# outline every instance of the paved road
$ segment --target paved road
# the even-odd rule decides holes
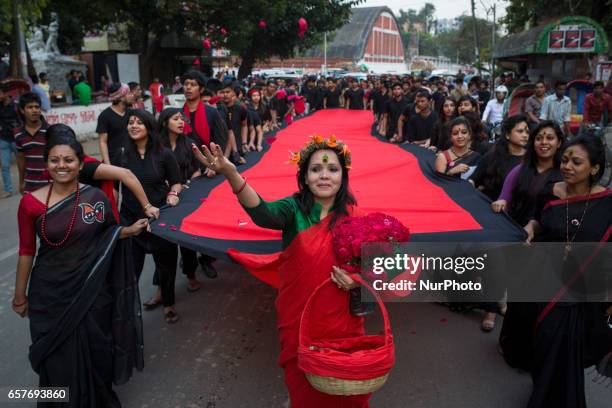
[[[217,263],[219,277],[213,281],[201,276],[205,284],[198,293],[187,293],[184,276],[177,276],[177,308],[182,318],[175,326],[163,323],[161,311],[146,312],[144,316],[145,338],[145,370],[141,373],[136,373],[129,383],[116,388],[125,407],[154,407],[259,408],[282,407],[287,398],[282,379],[282,372],[275,364],[279,349],[273,311],[274,291],[233,264]],[[450,312],[443,306],[428,304],[390,304],[389,309],[397,346],[396,365],[388,382],[372,399],[373,407],[404,408],[520,408],[525,406],[531,387],[529,376],[509,368],[495,350],[500,321],[495,333],[485,334],[479,330],[480,313],[475,312],[458,314]],[[16,213],[19,197],[0,200],[0,293],[4,300],[0,305],[0,387],[36,385],[37,379],[27,360],[29,333],[26,319],[21,319],[10,310],[10,301],[13,291],[17,241]],[[589,408],[608,408],[612,390],[586,381]],[[148,259],[140,284],[143,300],[152,294],[152,261]],[[8,407],[28,407],[32,404],[2,404]],[[378,318],[371,318],[371,326],[380,327]]]

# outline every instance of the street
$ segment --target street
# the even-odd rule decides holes
[[[124,407],[178,407],[253,408],[282,407],[287,399],[281,371],[276,365],[279,348],[274,315],[274,289],[260,282],[236,265],[216,262],[219,278],[212,280],[199,273],[203,286],[199,292],[188,294],[185,276],[177,272],[177,310],[181,318],[175,325],[168,325],[163,320],[161,309],[144,313],[145,367],[143,372],[134,374],[129,383],[116,388]],[[531,389],[530,377],[507,366],[495,349],[501,323],[500,317],[494,332],[485,334],[479,330],[481,314],[477,312],[455,313],[438,304],[388,304],[396,345],[396,364],[387,383],[372,399],[372,407],[453,408],[462,407],[479,408],[520,408],[525,406]],[[2,352],[2,367],[0,371],[0,387],[24,387],[37,385],[37,378],[30,366],[27,356],[30,340],[27,319],[22,319],[11,310],[18,241],[16,215],[20,196],[13,196],[0,202],[0,288],[3,301],[0,305],[0,348]],[[591,383],[592,375],[587,373],[586,383],[588,407],[603,408],[609,406],[612,389]],[[140,283],[142,301],[148,298],[155,292],[152,285],[153,265],[149,256]],[[373,331],[381,329],[380,316],[375,315],[367,320]],[[3,407],[25,407],[34,405],[26,403],[4,403]],[[95,142],[88,142],[85,151],[95,151]]]

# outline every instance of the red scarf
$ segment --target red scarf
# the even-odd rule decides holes
[[[184,134],[188,135],[188,134],[192,133],[194,127],[195,127],[195,131],[202,142],[202,143],[208,147],[210,146],[210,132],[207,119],[206,110],[204,103],[200,101],[197,106],[195,113],[194,123],[186,122],[184,128]],[[184,113],[187,118],[191,117],[188,105],[185,102],[184,107]]]

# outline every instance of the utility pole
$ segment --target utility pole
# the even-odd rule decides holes
[[[478,68],[478,72],[480,76],[481,74],[480,50],[479,47],[479,38],[478,33],[477,22],[475,14],[475,0],[471,0],[471,10],[473,22],[474,42],[476,58],[476,63]]]
[[[495,0],[493,1],[493,5],[489,7],[481,0],[481,4],[486,13],[488,21],[489,14],[492,14],[491,44],[490,68],[491,78],[494,78],[495,62],[493,55],[493,51],[495,46],[496,34],[497,25],[496,24],[496,4]],[[494,84],[492,80],[490,86],[492,93],[494,88]]]
[[[495,68],[495,60],[493,56],[493,51],[495,46],[496,28],[496,4],[494,3],[492,7],[493,20],[492,21],[492,27],[491,50],[491,57],[490,68],[491,88],[493,85],[494,74]]]

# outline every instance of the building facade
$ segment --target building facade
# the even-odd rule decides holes
[[[391,10],[387,7],[365,7],[352,9],[352,14],[349,22],[339,29],[328,35],[327,47],[323,44],[314,47],[298,57],[284,60],[272,59],[266,63],[257,64],[258,68],[276,67],[302,69],[306,71],[322,71],[327,61],[327,68],[337,68],[349,70],[359,70],[376,73],[389,72],[395,72],[399,73],[407,71],[404,49],[397,21]]]

